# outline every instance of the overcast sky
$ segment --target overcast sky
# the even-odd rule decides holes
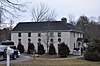
[[[56,15],[57,15],[56,20],[60,20],[62,17],[66,17],[69,18],[69,14],[71,14],[76,18],[77,18],[82,15],[87,15],[85,16],[92,17],[90,16],[96,17],[100,16],[100,0],[21,0],[17,0],[20,2],[21,1],[22,3],[25,2],[32,2],[28,5],[28,9],[27,12],[23,14],[23,16],[18,20],[21,21],[31,21],[31,13],[30,15],[31,8],[33,5],[34,4],[35,5],[40,3],[40,2],[45,4],[49,6],[51,9],[55,9]]]

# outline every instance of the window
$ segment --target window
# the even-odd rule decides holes
[[[61,42],[61,38],[58,38],[58,42],[60,43]]]
[[[40,42],[41,40],[39,37],[38,41]]]
[[[29,37],[31,37],[31,33],[29,31],[28,36]]]
[[[38,33],[38,37],[41,37],[41,33]]]
[[[31,41],[30,37],[28,40],[29,41]]]
[[[80,41],[79,43],[78,41],[78,48],[81,44]]]
[[[18,33],[18,37],[21,37],[21,33]]]
[[[74,44],[74,50],[75,48],[75,42]]]
[[[59,32],[58,35],[58,37],[61,37],[61,32]]]
[[[18,39],[18,44],[21,44],[21,39]]]
[[[50,37],[53,37],[53,33],[50,33]]]
[[[21,41],[21,39],[18,39],[18,41]]]

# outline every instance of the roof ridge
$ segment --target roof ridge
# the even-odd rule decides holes
[[[31,22],[18,22],[21,23],[41,23],[52,22],[63,22],[61,21],[49,21],[37,22],[33,22],[29,21]]]

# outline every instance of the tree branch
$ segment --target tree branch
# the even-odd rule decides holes
[[[51,9],[47,7],[49,6],[47,6],[42,3],[42,5],[40,2],[39,7],[33,7],[32,12],[32,18],[35,19],[33,20],[37,22],[48,21],[54,20],[55,16],[55,11],[53,10],[49,10]]]
[[[16,4],[8,0],[5,0],[9,3],[10,3],[14,5],[19,5],[21,4]]]

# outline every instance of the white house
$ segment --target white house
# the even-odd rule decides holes
[[[70,50],[70,54],[73,54],[73,50],[76,48],[79,48],[80,44],[82,44],[83,32],[78,30],[75,26],[69,23],[67,23],[67,19],[65,18],[64,18],[60,21],[53,21],[37,22],[19,22],[16,26],[12,31],[11,36],[11,40],[14,41],[14,42],[17,47],[19,40],[20,39],[22,44],[23,44],[26,51],[27,51],[28,47],[29,38],[31,40],[31,44],[32,42],[35,46],[36,52],[38,48],[38,39],[41,39],[41,43],[42,43],[47,53],[47,44],[49,47],[50,41],[50,39],[54,39],[54,46],[56,49],[57,54],[58,52],[58,40],[60,37],[61,41],[61,42],[65,42],[65,44],[67,44]]]

